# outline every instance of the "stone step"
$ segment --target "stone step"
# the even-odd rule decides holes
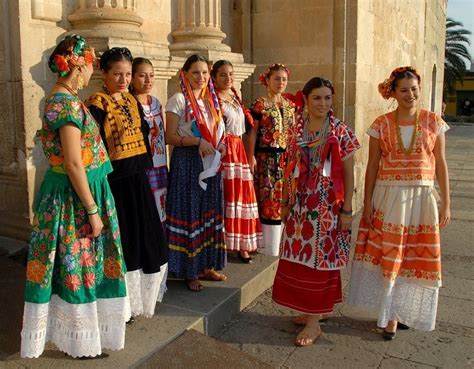
[[[170,344],[161,349],[136,367],[142,369],[153,369],[157,368],[176,369],[220,369],[224,368],[229,369],[271,369],[271,366],[258,360],[254,357],[248,354],[230,347],[230,346],[204,335],[194,330],[188,330]]]
[[[133,324],[127,327],[125,349],[117,352],[104,351],[109,355],[101,359],[87,360],[78,360],[67,357],[56,349],[53,345],[49,345],[41,357],[37,359],[23,359],[16,353],[7,357],[5,363],[0,362],[0,367],[4,364],[9,368],[36,368],[40,369],[53,368],[112,368],[117,369],[133,367],[142,363],[189,330],[193,329],[204,334],[211,336],[218,333],[219,329],[267,289],[271,287],[276,270],[277,258],[260,255],[255,255],[253,264],[243,264],[236,258],[229,256],[228,264],[224,271],[228,278],[225,282],[203,281],[204,290],[200,292],[192,292],[187,289],[182,280],[168,280],[168,290],[162,303],[157,304],[156,315],[148,319],[139,317]],[[17,327],[16,335],[22,327]],[[7,294],[4,289],[0,293]],[[18,306],[21,312],[23,307]],[[0,278],[2,273],[0,268]]]

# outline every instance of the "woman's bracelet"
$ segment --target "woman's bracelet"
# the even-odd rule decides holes
[[[352,214],[352,210],[345,210],[341,208],[340,213],[342,215],[350,216],[351,218]]]
[[[185,137],[186,136],[182,136],[180,140],[180,146],[183,146],[183,141]]]
[[[98,213],[98,206],[95,204],[85,207],[86,211],[88,215],[93,215]]]

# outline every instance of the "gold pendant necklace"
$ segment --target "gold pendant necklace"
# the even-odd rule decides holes
[[[235,96],[230,94],[227,96],[222,94],[220,97],[221,97],[221,101],[225,102],[226,103],[232,107],[233,109],[238,110],[242,107],[240,105],[237,100],[236,102],[236,98]]]
[[[56,84],[64,88],[72,95],[76,97],[78,97],[78,96],[77,92],[72,89],[73,88],[64,83],[59,81],[57,81]]]
[[[418,131],[419,110],[416,111],[415,116],[415,125],[412,134],[409,146],[408,148],[405,148],[403,142],[401,134],[401,130],[399,120],[398,113],[398,109],[394,111],[394,112],[396,131],[398,146],[401,151],[405,154],[409,155],[413,152],[416,140],[417,131]]]

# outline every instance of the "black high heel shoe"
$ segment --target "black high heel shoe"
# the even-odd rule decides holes
[[[396,330],[395,332],[389,332],[384,329],[382,333],[382,337],[387,341],[391,341],[391,340],[395,339],[396,334]]]
[[[130,318],[126,323],[127,325],[131,325],[131,324],[135,323],[135,319],[132,315]]]
[[[252,258],[250,256],[246,258],[241,255],[239,251],[237,254],[239,259],[244,263],[247,264],[252,263]]]
[[[403,330],[407,330],[411,328],[410,327],[402,323],[398,322],[397,325],[397,329]]]

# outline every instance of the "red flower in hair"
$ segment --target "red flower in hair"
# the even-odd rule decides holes
[[[69,65],[65,57],[62,55],[57,54],[56,56],[55,54],[54,60],[57,67],[60,72],[67,72],[70,70]]]
[[[378,90],[381,95],[384,99],[388,99],[392,97],[393,89],[393,82],[399,74],[406,72],[410,72],[416,76],[419,82],[421,82],[421,78],[419,74],[416,69],[410,66],[404,66],[402,67],[398,67],[393,70],[388,78],[378,85]]]
[[[88,64],[93,64],[95,59],[94,51],[90,49],[87,49],[84,54],[85,63]]]
[[[266,71],[261,74],[260,73],[259,79],[260,83],[264,86],[268,86],[267,79],[271,73],[272,70],[277,70],[274,68],[282,69],[286,71],[288,77],[289,79],[290,73],[290,72],[288,68],[283,64],[277,63],[273,63],[268,67]]]

